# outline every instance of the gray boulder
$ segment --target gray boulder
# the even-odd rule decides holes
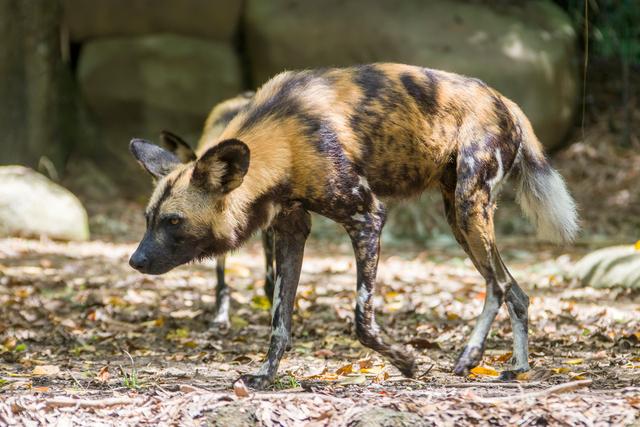
[[[583,258],[576,264],[572,272],[572,276],[580,280],[583,285],[599,288],[621,287],[634,288],[640,288],[640,249],[631,245],[609,247],[594,251]]]
[[[47,236],[54,239],[67,240],[89,240],[89,230],[87,214],[81,203],[72,193],[31,169],[20,166],[6,166],[0,168],[0,235],[4,237],[10,236],[33,237]]]
[[[84,46],[79,60],[78,77],[83,96],[92,111],[107,118],[131,118],[153,120],[154,116],[165,114],[191,116],[199,120],[205,116],[214,103],[235,95],[242,90],[240,63],[232,48],[229,44],[173,35],[155,35],[142,37],[102,39],[90,42]]]
[[[154,35],[128,38],[106,38],[88,42],[83,46],[78,65],[78,82],[84,101],[91,113],[101,143],[92,145],[92,157],[126,195],[137,195],[147,193],[150,180],[145,177],[129,152],[127,143],[133,136],[156,140],[161,130],[168,129],[192,141],[196,141],[207,114],[213,105],[222,100],[236,95],[243,90],[240,62],[230,44],[189,37],[173,35]]]
[[[568,18],[558,7],[547,1],[507,2],[478,2],[439,0],[374,1],[362,0],[345,1],[341,0],[311,1],[299,0],[248,0],[246,15],[247,44],[254,83],[260,84],[282,70],[347,65],[384,61],[407,63],[456,72],[482,79],[519,104],[530,118],[541,141],[549,147],[557,146],[568,132],[575,109],[577,94],[577,74],[576,37]]]
[[[71,41],[84,41],[91,38],[117,36],[140,35],[155,33],[172,33],[197,36],[226,41],[230,41],[236,33],[240,19],[242,2],[237,0],[63,0],[65,20],[69,30]]]

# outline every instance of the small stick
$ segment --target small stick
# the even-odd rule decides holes
[[[73,374],[71,370],[68,370],[69,375],[70,375],[76,384],[84,391],[86,391],[86,388],[79,383],[79,382]]]
[[[506,396],[490,398],[478,398],[474,400],[481,403],[495,403],[534,398],[535,398],[572,391],[591,384],[593,380],[579,380],[558,385],[542,390],[511,396]]]
[[[460,388],[485,387],[508,388],[530,388],[535,387],[541,384],[541,381],[531,382],[501,382],[497,381],[495,382],[465,382],[446,384],[442,384],[443,388],[449,387]]]
[[[130,404],[138,402],[140,399],[132,399],[126,396],[122,397],[118,397],[95,400],[81,399],[63,398],[49,399],[45,401],[46,406],[53,407],[66,407],[73,406],[89,408],[96,408]]]

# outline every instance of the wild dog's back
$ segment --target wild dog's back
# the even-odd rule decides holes
[[[478,80],[440,71],[399,64],[374,64],[347,68],[283,73],[268,82],[257,93],[251,104],[232,121],[220,139],[237,138],[248,144],[252,151],[252,161],[271,156],[270,161],[282,162],[288,160],[268,152],[270,148],[286,145],[294,155],[290,160],[296,196],[319,197],[326,189],[326,181],[341,182],[351,188],[362,176],[376,195],[404,197],[413,195],[436,183],[448,161],[454,160],[461,142],[490,136],[498,142],[509,145],[510,157],[518,150],[517,129],[500,95]]]

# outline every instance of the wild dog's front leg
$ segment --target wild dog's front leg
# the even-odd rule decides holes
[[[258,389],[265,388],[273,382],[281,359],[290,340],[292,312],[301,269],[305,242],[310,230],[310,215],[301,207],[297,205],[286,210],[278,216],[274,225],[275,237],[276,277],[273,299],[272,312],[272,330],[269,350],[265,361],[256,375],[244,375],[240,378],[250,387]]]
[[[274,256],[274,230],[270,227],[262,232],[262,242],[265,258],[265,265],[266,269],[265,274],[265,294],[271,303],[273,304],[273,296],[275,285]]]
[[[376,212],[363,214],[357,214],[352,217],[352,222],[345,226],[351,238],[355,253],[357,268],[357,301],[355,313],[355,325],[357,337],[362,344],[382,354],[407,377],[413,377],[415,369],[415,362],[412,356],[404,349],[396,344],[390,344],[384,341],[380,334],[379,327],[375,320],[373,300],[380,246],[380,235],[384,221],[384,210],[378,202]]]
[[[216,272],[217,278],[215,316],[212,325],[214,328],[223,329],[228,329],[230,325],[229,318],[230,292],[225,280],[225,272],[226,256],[221,256],[216,258]]]

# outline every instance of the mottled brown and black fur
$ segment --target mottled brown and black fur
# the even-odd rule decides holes
[[[399,64],[375,64],[356,67],[281,73],[266,83],[228,125],[218,139],[202,148],[196,161],[183,165],[169,160],[152,145],[141,141],[132,141],[132,151],[146,168],[164,171],[148,208],[156,216],[183,215],[179,225],[187,237],[174,248],[160,237],[139,252],[155,254],[140,271],[161,272],[185,261],[181,249],[190,246],[192,258],[222,254],[238,247],[259,229],[275,228],[276,278],[272,316],[272,336],[267,360],[256,375],[242,377],[252,386],[263,387],[272,381],[287,342],[304,245],[310,227],[307,211],[314,211],[343,225],[352,240],[357,266],[356,334],[363,344],[383,354],[408,377],[415,372],[413,357],[402,347],[388,342],[380,333],[374,318],[373,297],[380,245],[380,234],[385,221],[385,199],[415,197],[428,188],[441,188],[448,219],[455,236],[487,282],[487,300],[470,339],[457,361],[453,371],[462,375],[480,361],[488,331],[501,304],[506,301],[514,329],[514,370],[528,370],[527,333],[527,298],[503,264],[495,244],[493,214],[500,185],[511,173],[517,177],[520,203],[544,235],[570,241],[577,229],[574,204],[558,174],[550,167],[526,117],[516,105],[480,81],[447,72]],[[149,228],[148,236],[162,236],[163,228]]]

